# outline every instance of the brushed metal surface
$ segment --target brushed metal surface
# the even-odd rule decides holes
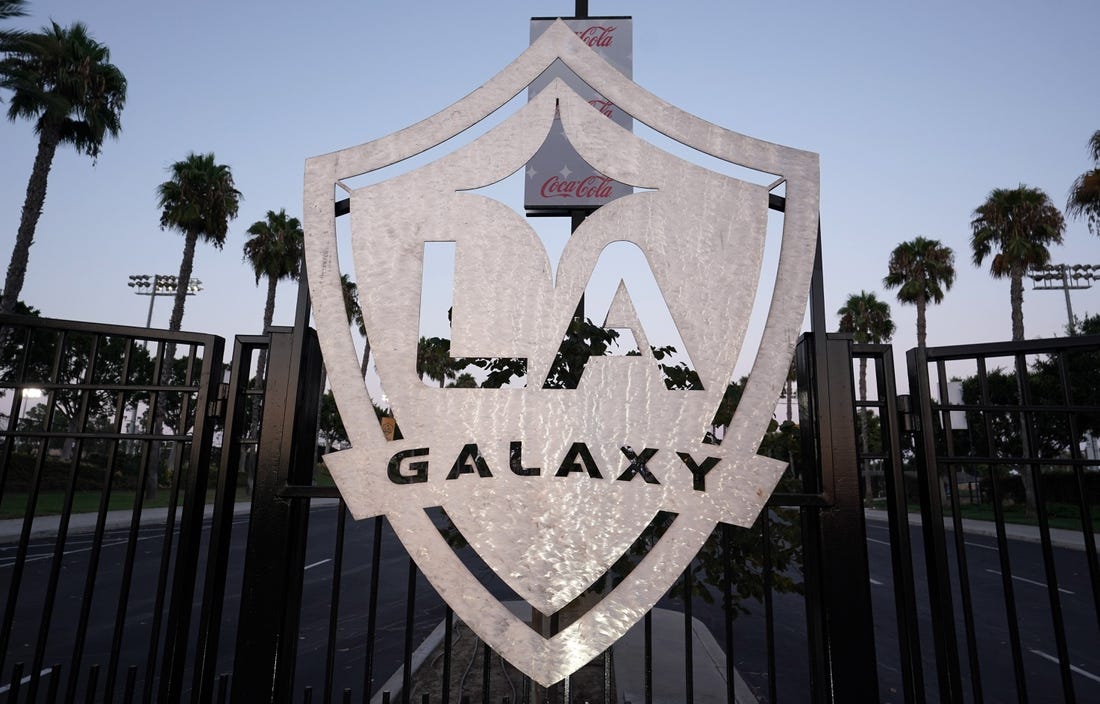
[[[315,321],[336,399],[353,447],[324,458],[355,518],[384,514],[435,589],[487,643],[542,685],[560,681],[612,644],[664,594],[720,521],[751,526],[786,465],[754,454],[778,399],[804,314],[816,240],[819,174],[816,155],[749,138],[700,120],[660,100],[612,69],[559,21],[498,76],[439,114],[380,140],[307,160],[305,187],[306,250]],[[636,119],[697,150],[786,179],[787,202],[776,282],[767,321],[743,398],[720,447],[701,443],[740,353],[760,274],[767,220],[768,189],[702,168],[650,145],[608,120],[559,79],[482,137],[425,166],[351,193],[353,263],[376,366],[405,439],[387,442],[378,426],[359,368],[343,305],[333,210],[333,185],[428,149],[471,126],[522,90],[557,58]],[[592,358],[576,390],[541,388],[600,252],[619,239],[639,245],[704,386],[702,391],[670,391],[646,345],[640,357]],[[646,190],[618,199],[590,216],[567,243],[554,280],[545,249],[523,217],[500,202],[467,191],[491,184],[524,167],[550,130],[556,109],[572,146],[595,168],[615,179]],[[456,242],[452,355],[524,357],[529,362],[526,388],[436,389],[421,383],[415,371],[424,241]],[[535,609],[548,616],[585,591],[631,544],[659,510],[679,514],[671,527],[625,579],[584,615],[552,638],[544,638],[492,597],[447,546],[424,509],[441,505],[486,563]],[[656,449],[646,465],[658,485],[630,473],[623,447]],[[402,477],[416,474],[415,462],[427,462],[426,481],[395,483],[387,472],[395,454],[415,450],[421,454],[394,463]],[[519,476],[509,467],[511,443],[521,441],[523,468],[540,468],[538,476]],[[583,442],[595,465],[563,463],[576,449]],[[621,290],[612,316],[635,327]],[[716,461],[700,491],[690,468],[707,463]],[[455,473],[456,459],[473,443],[483,463],[468,458]]]

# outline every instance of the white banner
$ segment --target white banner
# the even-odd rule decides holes
[[[529,210],[581,209],[598,207],[633,191],[631,187],[613,180],[586,163],[569,142],[563,131],[559,118],[555,120],[545,142],[528,163],[525,176],[525,207]],[[594,51],[628,78],[632,78],[632,19],[614,18],[566,19],[567,26]],[[595,91],[559,61],[555,63],[529,86],[529,99],[533,98],[556,78],[561,78],[587,102],[625,130],[632,130],[632,117]],[[546,18],[531,19],[531,43],[537,40],[555,20]]]

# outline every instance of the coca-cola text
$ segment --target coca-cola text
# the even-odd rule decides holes
[[[611,197],[613,180],[609,177],[597,175],[591,175],[581,180],[565,180],[556,175],[554,175],[543,183],[541,190],[542,197],[547,198],[555,197],[564,198],[588,198],[605,199]]]

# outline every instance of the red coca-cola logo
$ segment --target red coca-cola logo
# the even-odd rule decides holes
[[[604,99],[595,99],[587,102],[594,107],[607,117],[612,117],[612,113],[615,106],[611,101]]]
[[[616,30],[616,26],[591,26],[575,34],[590,47],[597,48],[606,48],[612,45],[614,38],[613,34]]]
[[[613,181],[609,176],[591,175],[581,180],[566,180],[554,175],[543,183],[540,192],[543,198],[585,198],[606,199],[611,197]]]

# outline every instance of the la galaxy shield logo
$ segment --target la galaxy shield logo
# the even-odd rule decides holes
[[[307,160],[305,183],[306,261],[318,335],[352,448],[324,458],[354,517],[385,516],[424,574],[461,619],[506,659],[544,686],[562,680],[615,642],[658,601],[720,522],[751,526],[786,465],[755,454],[786,375],[804,314],[816,245],[818,198],[817,155],[753,139],[699,120],[650,94],[617,72],[559,21],[501,73],[441,113],[383,139]],[[769,174],[785,185],[786,207],[772,302],[744,395],[721,445],[702,442],[742,348],[762,268],[769,188],[705,169],[655,147],[616,125],[557,79],[524,107],[476,140],[423,167],[357,190],[341,183],[424,151],[460,133],[512,99],[558,58],[602,95],[643,123],[701,152]],[[648,346],[626,287],[619,287],[605,325],[634,331],[642,355],[589,360],[575,389],[554,388],[547,380],[591,273],[609,243],[631,241],[643,252],[703,387],[670,390]],[[502,203],[472,192],[524,168],[557,117],[576,151],[602,174],[640,190],[600,208],[573,234],[554,273],[541,242],[522,216]],[[452,356],[522,360],[527,374],[524,387],[441,389],[422,384],[415,369],[425,242],[455,242]],[[675,516],[660,539],[619,584],[569,626],[547,639],[497,601],[449,548],[428,513],[440,507],[486,564],[535,610],[549,617],[580,596],[622,556],[659,513]],[[360,374],[342,299],[333,202],[335,185],[351,192],[351,243],[366,328],[402,439],[386,441]]]

